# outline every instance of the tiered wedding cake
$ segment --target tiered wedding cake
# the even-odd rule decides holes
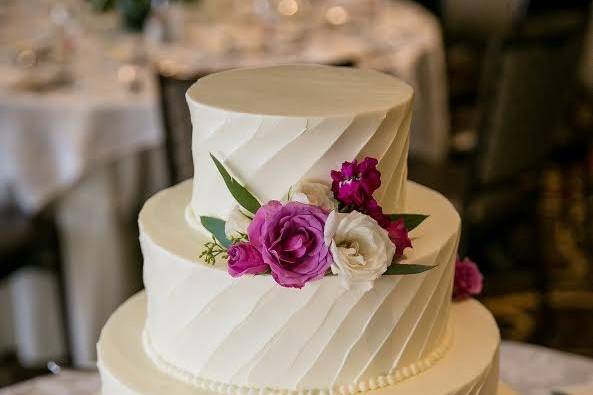
[[[474,300],[451,303],[455,259],[460,231],[460,216],[442,195],[407,180],[407,155],[413,91],[405,82],[376,72],[320,66],[282,66],[229,71],[203,78],[186,92],[193,125],[194,179],[161,192],[147,202],[139,218],[146,290],[127,301],[111,318],[102,332],[98,350],[103,395],[318,394],[353,394],[371,391],[396,395],[497,395],[499,333],[490,313]],[[202,250],[212,239],[204,220],[205,216],[237,223],[252,221],[246,209],[237,209],[237,196],[228,190],[229,182],[242,185],[262,204],[271,200],[290,200],[296,186],[307,199],[306,180],[331,183],[330,170],[339,169],[343,162],[369,157],[368,166],[381,172],[381,183],[372,198],[385,212],[422,213],[429,217],[409,234],[414,248],[407,248],[397,261],[398,269],[435,266],[423,273],[380,275],[390,262],[371,261],[384,269],[373,277],[355,264],[346,270],[337,263],[340,249],[353,256],[365,249],[356,243],[337,242],[331,249],[334,259],[325,250],[313,263],[327,265],[301,285],[297,260],[279,268],[227,269],[227,262],[219,256],[213,265],[206,263]],[[331,220],[326,207],[303,216],[312,230],[295,228],[296,235],[282,248],[292,254],[310,245],[309,235],[327,236],[327,230],[316,233],[316,217]],[[378,223],[353,210],[361,225],[350,228],[354,235],[367,224],[374,244],[362,254],[395,256],[394,247],[382,246],[388,231],[373,231]],[[254,242],[252,228],[258,213],[239,243]],[[341,203],[333,218],[346,218],[349,205]],[[304,203],[274,203],[265,207],[305,207]],[[355,177],[338,184],[348,186],[360,180]],[[229,249],[229,263],[239,257]],[[311,260],[313,253],[308,249],[302,258]],[[234,180],[221,176],[225,168]],[[210,242],[211,253],[221,244]],[[273,252],[267,259],[279,258]]]

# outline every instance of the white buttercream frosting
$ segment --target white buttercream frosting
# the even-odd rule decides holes
[[[330,276],[310,283],[301,290],[279,287],[269,275],[235,278],[229,276],[223,263],[212,267],[196,261],[206,235],[188,226],[184,218],[184,209],[191,196],[191,181],[161,192],[148,201],[140,215],[141,242],[145,261],[144,274],[148,303],[146,329],[151,345],[150,353],[155,359],[201,380],[238,387],[287,389],[293,391],[310,388],[334,388],[389,375],[426,358],[442,344],[449,319],[453,266],[459,236],[460,220],[450,203],[441,195],[409,182],[410,211],[430,214],[429,218],[410,235],[414,238],[414,248],[407,250],[403,263],[437,265],[436,269],[417,275],[380,277],[371,291],[343,289],[337,276]]]
[[[469,300],[453,305],[451,313],[452,339],[448,351],[434,361],[428,369],[409,367],[390,383],[388,378],[369,380],[359,388],[364,393],[371,390],[374,395],[513,395],[510,391],[498,392],[498,350],[500,339],[496,324],[489,312],[476,301]],[[201,389],[185,381],[180,380],[156,367],[146,354],[142,342],[142,334],[145,324],[147,307],[146,294],[140,293],[129,300],[111,317],[102,332],[98,347],[98,365],[102,381],[102,395],[161,395],[165,394],[186,395],[213,395],[216,388]],[[253,390],[233,390],[232,386],[227,386],[228,394],[258,394]],[[344,392],[338,391],[332,392],[337,394],[350,392],[350,388],[344,388]]]
[[[425,357],[408,365],[400,367],[387,374],[329,388],[305,388],[294,390],[283,389],[279,388],[238,386],[206,379],[182,370],[162,359],[154,349],[149,335],[146,331],[142,331],[142,339],[144,350],[155,365],[160,369],[175,378],[199,389],[225,395],[302,395],[347,394],[352,395],[371,390],[375,390],[395,385],[403,381],[411,378],[431,368],[442,359],[450,348],[453,338],[453,332],[449,326],[440,344]]]
[[[378,168],[382,173],[382,185],[375,195],[387,213],[405,209],[408,139],[413,91],[409,86],[396,78],[368,70],[308,65],[297,65],[235,70],[214,74],[201,79],[188,90],[187,97],[193,125],[192,148],[195,168],[194,187],[190,206],[194,217],[205,215],[226,219],[236,203],[228,191],[210,157],[213,153],[237,179],[244,184],[260,201],[279,200],[288,193],[290,187],[303,180],[330,182],[330,170],[339,168],[342,162],[371,156],[379,160]]]

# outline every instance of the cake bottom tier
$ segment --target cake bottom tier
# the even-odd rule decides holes
[[[392,386],[368,392],[378,395],[509,395],[514,393],[498,383],[498,365],[499,333],[496,325],[490,313],[476,301],[471,300],[454,304],[451,314],[454,340],[451,347],[443,359],[430,369]],[[146,355],[142,343],[142,333],[146,316],[146,296],[142,291],[122,305],[109,320],[103,330],[98,345],[98,365],[102,380],[102,395],[161,395],[165,394],[186,395],[213,395],[213,393],[197,389],[173,378],[158,370]]]

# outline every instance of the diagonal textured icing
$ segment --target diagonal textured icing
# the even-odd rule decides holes
[[[202,79],[186,93],[192,116],[195,178],[152,196],[141,211],[139,221],[146,290],[131,298],[113,315],[103,329],[97,348],[103,395],[360,395],[369,392],[375,395],[497,395],[498,391],[498,358],[499,334],[492,316],[474,300],[451,304],[456,252],[460,233],[460,218],[450,203],[436,192],[406,180],[412,89],[400,81],[376,72],[321,66],[281,66],[225,72]],[[283,197],[290,186],[302,180],[329,181],[329,170],[339,167],[342,161],[369,156],[377,158],[382,176],[382,187],[374,194],[386,212],[403,211],[428,214],[428,219],[410,233],[414,248],[407,249],[400,263],[434,266],[430,271],[408,276],[380,276],[369,291],[343,288],[337,276],[328,275],[299,289],[279,287],[269,275],[230,277],[223,259],[211,266],[198,260],[202,247],[210,238],[195,221],[200,214],[226,218],[235,204],[208,155],[212,153],[262,201]]]
[[[188,90],[187,97],[193,126],[192,149],[194,161],[194,186],[189,212],[190,218],[205,215],[226,219],[235,203],[208,155],[213,154],[263,202],[282,198],[291,186],[303,179],[329,182],[330,169],[338,168],[343,161],[370,156],[378,159],[383,183],[376,197],[388,213],[405,209],[406,194],[408,135],[411,116],[413,91],[408,85],[397,79],[374,71],[311,65],[297,65],[235,70],[214,74],[201,79]]]
[[[412,395],[514,395],[512,391],[498,385],[498,348],[500,340],[496,325],[491,315],[477,301],[466,301],[452,306],[451,331],[453,338],[448,350],[438,358],[404,368],[390,376],[367,380],[355,388],[337,388],[332,391],[301,391],[299,395],[335,394]],[[213,395],[218,392],[227,395],[277,395],[275,391],[268,389],[258,391],[251,388],[238,388],[228,385],[202,381],[203,386],[198,386],[188,378],[180,380],[163,366],[157,367],[144,351],[148,346],[142,344],[146,305],[146,296],[143,292],[133,297],[118,309],[103,329],[98,345],[98,367],[101,375],[103,395]],[[289,392],[280,392],[284,395]]]
[[[460,221],[456,212],[447,200],[437,193],[413,183],[408,183],[410,211],[430,214],[429,218],[410,235],[414,238],[414,249],[408,250],[404,263],[420,263],[439,267],[418,275],[381,277],[370,292],[343,289],[336,277],[330,276],[310,283],[301,290],[280,287],[268,276],[231,278],[223,265],[212,267],[195,261],[204,236],[184,222],[184,211],[191,194],[191,180],[180,185],[161,192],[147,202],[140,215],[141,242],[144,256],[144,280],[148,299],[145,344],[147,353],[156,364],[176,377],[202,387],[271,388],[300,392],[321,389],[360,387],[379,378],[397,380],[419,369],[427,369],[445,353],[447,346],[453,267],[459,236]]]

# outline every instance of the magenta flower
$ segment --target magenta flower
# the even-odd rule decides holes
[[[363,207],[367,201],[372,198],[372,194],[381,186],[380,173],[376,167],[378,163],[376,159],[368,157],[359,163],[355,160],[352,162],[344,162],[340,171],[331,171],[332,183],[332,190],[336,199],[346,206],[352,206],[355,208]]]
[[[385,228],[388,232],[389,237],[395,246],[396,247],[395,256],[397,259],[403,255],[405,248],[412,248],[412,243],[409,237],[404,221],[401,218],[394,221],[389,221],[389,224]]]
[[[248,230],[250,241],[261,253],[263,260],[271,269],[272,275],[276,282],[285,287],[302,288],[307,282],[322,278],[326,273],[331,265],[332,259],[329,249],[324,242],[324,228],[327,215],[321,208],[306,204],[291,201],[282,207],[277,201],[261,207],[257,212]]]
[[[365,204],[364,207],[362,207],[358,210],[369,216],[377,221],[381,227],[387,229],[390,223],[390,219],[384,215],[382,208],[374,198],[370,198]]]
[[[332,183],[332,188],[335,198],[349,209],[353,209],[368,215],[377,221],[380,226],[388,231],[391,240],[396,248],[395,257],[402,257],[405,248],[413,247],[408,235],[408,233],[402,220],[392,221],[388,216],[384,215],[383,211],[381,207],[371,194],[381,186],[380,173],[376,168],[378,163],[376,159],[367,157],[360,164],[356,161],[343,163],[340,171],[331,171]]]
[[[250,243],[254,246],[261,252],[261,244],[262,246],[261,236],[263,233],[263,228],[267,221],[270,216],[283,206],[281,202],[275,200],[271,200],[265,205],[261,206],[258,210],[251,223],[249,224],[247,232]]]
[[[412,248],[412,243],[409,237],[404,221],[400,219],[393,221],[387,216],[383,214],[383,211],[381,207],[375,199],[371,198],[361,210],[364,213],[376,220],[381,227],[388,231],[389,237],[395,246],[396,247],[395,256],[397,259],[403,255],[405,248]]]
[[[234,244],[229,247],[227,252],[228,256],[228,273],[233,277],[239,277],[246,274],[256,275],[264,273],[269,270],[269,266],[264,263],[261,253],[253,246],[248,243],[237,243],[239,244]]]
[[[455,264],[455,271],[453,293],[453,299],[457,301],[465,299],[479,294],[482,292],[483,284],[483,276],[479,270],[477,264],[466,257],[463,261],[457,256]]]

